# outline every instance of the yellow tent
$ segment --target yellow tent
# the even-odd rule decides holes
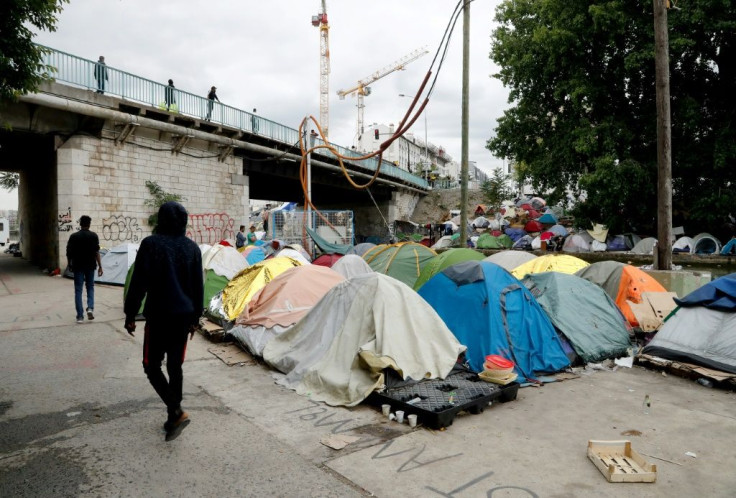
[[[511,272],[517,279],[522,279],[525,275],[530,274],[552,271],[561,273],[572,274],[590,265],[581,259],[568,255],[557,255],[551,254],[538,257],[513,269]]]
[[[301,266],[300,262],[287,257],[274,257],[260,262],[243,270],[232,278],[223,291],[223,308],[229,320],[233,320],[239,316],[255,294],[259,290],[281,273],[293,267]]]

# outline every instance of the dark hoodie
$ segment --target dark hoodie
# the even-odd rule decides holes
[[[147,237],[142,241],[136,257],[135,265],[124,306],[127,324],[133,322],[140,308],[142,300],[146,298],[143,314],[149,322],[169,321],[178,323],[197,324],[203,309],[203,274],[201,253],[197,245],[190,239],[185,236],[188,215],[183,205],[172,201],[162,205],[158,213],[158,222],[153,235]]]

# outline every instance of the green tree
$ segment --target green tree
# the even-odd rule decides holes
[[[16,100],[19,95],[37,90],[40,83],[49,78],[53,68],[42,63],[43,49],[35,45],[32,40],[34,33],[31,31],[32,27],[53,32],[56,28],[56,16],[63,10],[61,6],[69,0],[1,0],[0,5],[0,103]]]
[[[167,202],[172,201],[180,202],[185,199],[181,195],[169,193],[165,191],[155,182],[147,180],[145,184],[152,198],[144,201],[144,205],[151,207],[154,211],[154,213],[150,215],[147,221],[149,226],[155,227],[157,224],[157,217],[159,208]]]
[[[513,191],[509,188],[508,183],[511,177],[508,175],[504,174],[500,168],[496,168],[493,172],[492,176],[486,180],[481,184],[480,188],[484,196],[484,200],[493,208],[499,208],[502,201],[510,199],[513,195]]]
[[[1,187],[9,191],[13,191],[18,187],[19,183],[19,174],[12,172],[0,172],[0,187]]]
[[[545,193],[550,204],[564,199],[569,191],[580,199],[572,211],[578,219],[602,221],[615,231],[631,229],[652,233],[656,222],[656,119],[652,8],[651,0],[505,0],[497,9],[491,57],[501,68],[496,76],[509,88],[511,107],[504,112],[487,147],[496,154],[524,164],[524,173],[537,191]],[[736,0],[688,0],[669,12],[671,93],[672,97],[673,205],[694,225],[708,223],[708,206],[730,204],[736,199],[729,188],[736,180],[736,65]]]

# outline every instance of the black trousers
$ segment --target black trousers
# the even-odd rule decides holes
[[[174,415],[180,408],[182,399],[183,381],[183,375],[182,366],[185,356],[188,337],[188,326],[182,323],[170,322],[151,323],[147,322],[145,326],[143,353],[143,368],[153,388],[166,405],[169,416]],[[166,357],[166,367],[168,375],[168,381],[162,370],[163,357]]]

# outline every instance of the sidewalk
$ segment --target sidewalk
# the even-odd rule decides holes
[[[274,384],[271,370],[254,360],[230,367],[208,350],[219,346],[198,335],[190,343],[186,359],[184,404],[193,421],[177,440],[165,444],[161,427],[166,412],[144,376],[141,365],[142,333],[131,339],[122,329],[122,287],[96,285],[96,320],[75,325],[72,280],[47,276],[21,259],[0,256],[0,496],[346,496],[421,497],[532,496],[597,497],[732,496],[735,488],[736,395],[642,368],[598,372],[577,379],[520,390],[517,401],[494,405],[477,415],[460,415],[446,431],[415,430],[388,420],[374,408],[362,405],[349,409],[316,403]],[[656,484],[609,483],[586,456],[587,440],[631,440],[634,448],[659,468]],[[360,438],[339,452],[319,443],[324,436],[351,435]],[[641,405],[646,393],[653,400],[650,414],[644,414]]]

